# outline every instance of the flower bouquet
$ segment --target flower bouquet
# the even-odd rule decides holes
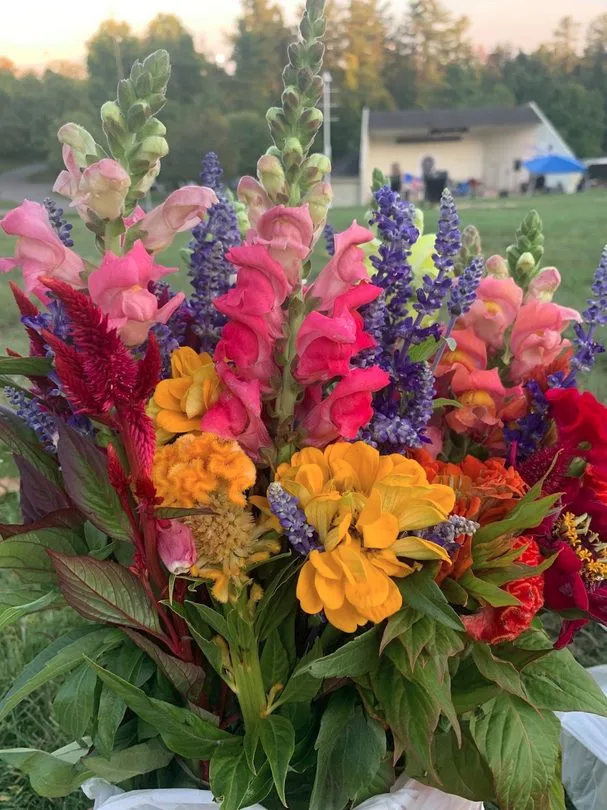
[[[203,186],[184,186],[146,214],[138,205],[155,180],[168,145],[159,119],[171,67],[162,50],[137,63],[101,112],[105,146],[73,123],[58,130],[66,167],[55,184],[94,235],[101,257],[90,263],[77,253],[61,210],[27,201],[3,217],[3,232],[17,237],[14,258],[1,260],[0,270],[22,267],[25,287],[12,286],[29,342],[29,357],[10,352],[0,366],[11,408],[0,411],[0,438],[13,453],[21,476],[22,525],[1,524],[0,565],[23,585],[3,597],[2,625],[36,611],[68,605],[83,619],[33,659],[0,702],[2,719],[45,681],[62,678],[55,704],[56,719],[73,742],[53,752],[20,749],[0,751],[3,761],[28,773],[35,790],[50,798],[66,795],[94,776],[132,790],[151,787],[208,788],[224,810],[252,806],[343,810],[385,791],[403,774],[450,794],[498,803],[502,810],[556,810],[565,806],[559,771],[559,711],[607,712],[603,693],[564,647],[583,623],[607,620],[607,411],[575,382],[602,350],[594,331],[607,320],[607,252],[603,255],[584,316],[551,301],[560,281],[556,268],[540,268],[543,238],[538,214],[527,216],[505,256],[482,260],[477,231],[460,229],[453,200],[444,193],[436,235],[421,236],[421,214],[376,178],[369,222],[335,235],[325,223],[331,199],[328,158],[310,151],[321,122],[323,1],[308,0],[298,41],[290,47],[281,104],[267,113],[274,144],[258,163],[258,179],[242,178],[235,201],[223,185],[217,159],[206,157]],[[180,231],[189,231],[190,297],[170,291],[159,255]],[[563,617],[556,648],[541,626],[542,607]],[[330,256],[317,268],[323,230]]]

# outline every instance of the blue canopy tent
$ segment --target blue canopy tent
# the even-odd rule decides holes
[[[575,158],[563,155],[550,154],[548,155],[534,158],[524,162],[523,165],[530,173],[537,175],[560,174],[566,174],[586,172],[586,165]]]

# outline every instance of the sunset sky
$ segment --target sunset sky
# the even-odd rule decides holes
[[[20,66],[39,66],[56,59],[82,60],[84,53],[85,42],[94,32],[101,21],[110,17],[127,21],[139,32],[156,13],[169,11],[179,16],[195,37],[197,46],[210,53],[221,53],[225,48],[225,36],[230,30],[240,5],[239,0],[107,0],[5,0],[0,31],[0,56],[6,56]],[[509,42],[528,48],[549,37],[559,19],[569,13],[584,25],[593,17],[607,10],[606,0],[553,0],[442,0],[455,13],[468,15],[472,22],[472,36],[475,42],[489,48],[498,43]],[[300,0],[283,0],[282,4],[292,20]],[[400,5],[401,0],[392,0],[394,5]]]

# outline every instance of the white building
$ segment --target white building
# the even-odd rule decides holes
[[[336,178],[336,204],[354,204],[357,197],[360,204],[368,203],[373,169],[378,167],[388,176],[392,163],[398,163],[402,172],[420,177],[422,159],[432,157],[436,171],[447,171],[451,183],[464,182],[473,179],[480,182],[487,193],[516,192],[530,178],[522,163],[531,158],[552,153],[575,157],[571,149],[534,102],[513,108],[471,108],[389,111],[363,110],[361,129],[359,177]],[[566,192],[574,191],[580,178],[579,174],[546,176],[546,185],[554,187],[561,185]]]

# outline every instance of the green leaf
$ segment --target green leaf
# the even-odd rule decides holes
[[[295,733],[291,722],[285,717],[272,714],[262,720],[259,729],[261,745],[268,759],[277,793],[283,805],[287,806],[285,794],[285,786],[288,767],[295,748]]]
[[[213,754],[210,764],[210,787],[216,801],[220,802],[221,810],[238,810],[243,807],[247,798],[247,794],[253,779],[253,775],[248,767],[242,746],[230,745],[217,749]]]
[[[53,564],[48,552],[53,551],[64,553],[70,555],[79,554],[82,550],[82,541],[76,533],[65,528],[45,528],[40,530],[21,533],[0,542],[0,569],[9,570],[25,582],[50,584],[55,582],[56,578],[53,568]]]
[[[264,641],[268,634],[275,628],[279,626],[296,602],[295,589],[290,587],[291,580],[297,575],[302,565],[301,559],[292,559],[289,563],[283,566],[274,576],[270,584],[266,589],[262,598],[257,607],[255,618],[255,633],[259,641]]]
[[[206,605],[188,601],[184,602],[189,616],[196,615],[207,625],[218,634],[228,641],[230,640],[227,622],[222,614],[218,611]]]
[[[404,748],[407,756],[417,760],[429,771],[433,771],[430,753],[432,739],[438,723],[441,711],[441,705],[435,694],[431,695],[419,682],[406,679],[390,660],[383,658],[376,674],[371,677],[373,689],[380,704],[384,709],[387,722],[398,744]]]
[[[490,583],[485,580],[475,576],[469,569],[459,580],[459,584],[472,596],[481,602],[486,603],[494,607],[501,607],[513,605],[520,605],[520,601],[513,595],[504,590],[498,586]]]
[[[0,375],[7,375],[32,376],[47,376],[53,369],[53,365],[51,359],[44,357],[0,357]]]
[[[504,690],[519,697],[524,700],[528,700],[528,698],[519,673],[511,663],[501,660],[495,656],[490,646],[486,644],[473,642],[471,646],[472,657],[481,675],[489,681],[497,684]]]
[[[462,715],[477,708],[495,697],[500,692],[500,688],[496,683],[489,681],[482,676],[472,658],[468,657],[461,661],[452,681],[451,688],[452,700],[458,715]]]
[[[560,723],[551,712],[540,712],[516,696],[502,693],[483,708],[483,712],[473,716],[470,723],[471,735],[493,774],[496,791],[496,801],[503,810],[528,810],[532,801],[540,802],[550,787],[555,773],[559,754]]]
[[[396,780],[396,776],[394,767],[386,757],[381,763],[376,773],[370,781],[365,784],[353,798],[353,806],[357,807],[365,801],[379,795],[389,793]]]
[[[84,781],[92,776],[91,772],[84,769],[79,763],[80,758],[88,752],[87,748],[80,747],[77,743],[73,743],[51,754],[40,750],[19,748],[0,750],[0,759],[13,768],[18,769],[29,776],[31,786],[36,793],[47,798],[57,798],[66,796],[76,790]]]
[[[376,775],[386,751],[386,736],[381,724],[366,716],[354,692],[342,688],[332,696],[323,714],[315,748],[318,752],[316,772],[309,810],[342,810]]]
[[[47,454],[34,432],[9,409],[0,406],[0,443],[4,444],[13,453],[22,457],[36,470],[58,487],[62,488],[62,479],[56,460]]]
[[[99,678],[111,688],[124,700],[128,707],[143,720],[158,730],[166,746],[172,751],[188,759],[210,759],[217,747],[223,744],[229,744],[234,742],[233,736],[201,718],[194,712],[148,696],[141,690],[121,678],[90,661],[89,665],[93,667]]]
[[[161,639],[166,639],[160,627],[159,615],[155,605],[138,578],[126,568],[110,561],[101,561],[88,557],[74,557],[52,553],[52,557],[60,588],[68,604],[82,616],[93,621],[97,621],[129,627],[150,633]]]
[[[379,654],[379,640],[380,627],[376,626],[343,645],[330,655],[318,659],[301,668],[298,677],[302,677],[304,673],[309,673],[317,678],[334,677],[356,677],[366,674],[371,671],[377,666]]]
[[[412,362],[421,362],[427,360],[435,354],[441,342],[437,340],[434,337],[430,336],[423,341],[411,347],[409,351],[409,356]]]
[[[407,605],[430,617],[449,628],[463,632],[464,628],[458,615],[447,602],[446,598],[434,580],[434,566],[428,565],[421,571],[398,581],[398,586],[403,598],[403,602]]]
[[[191,515],[204,515],[215,514],[214,510],[208,507],[160,507],[154,510],[155,517],[158,519],[177,519]]]
[[[433,643],[435,638],[436,624],[431,618],[422,614],[418,614],[419,620],[413,623],[408,633],[398,639],[402,646],[407,656],[411,670],[415,668],[418,659],[423,650]]]
[[[0,702],[0,721],[4,719],[22,700],[38,688],[51,680],[72,670],[82,662],[84,656],[96,657],[122,642],[122,634],[117,629],[93,627],[82,627],[71,631],[53,642],[34,658],[23,670]]]
[[[72,739],[83,739],[91,723],[95,706],[95,693],[97,678],[95,673],[84,663],[71,672],[58,691],[53,702],[53,708],[55,716],[60,726]]]
[[[132,541],[132,532],[127,516],[124,512],[115,489],[110,484],[105,456],[91,441],[62,422],[58,422],[59,437],[57,451],[62,470],[65,488],[70,497],[91,523],[111,537],[121,540]]]
[[[524,497],[504,520],[489,524],[480,528],[473,537],[473,547],[493,541],[503,535],[525,530],[539,526],[549,512],[552,507],[560,497],[560,493],[548,495],[536,500],[529,500],[529,493]]]
[[[153,739],[116,752],[113,756],[106,758],[96,755],[87,756],[83,761],[83,765],[96,775],[114,784],[118,784],[139,775],[153,772],[167,766],[174,757],[174,753],[170,751],[157,739]]]
[[[289,666],[287,654],[282,643],[280,635],[276,628],[268,635],[263,648],[260,661],[264,686],[267,691],[273,686],[277,684],[285,685],[289,671]]]
[[[395,614],[388,619],[381,641],[380,648],[380,655],[392,640],[406,634],[417,621],[424,615],[408,606],[405,606]]]
[[[95,747],[100,755],[106,758],[110,756],[114,747],[116,734],[127,710],[127,704],[106,684],[102,682],[97,714],[97,725],[94,736]],[[107,657],[104,663],[107,669],[122,677],[130,683],[134,683],[144,655],[142,651],[130,644],[126,643]]]
[[[59,598],[57,592],[49,592],[32,601],[25,602],[21,604],[6,607],[0,610],[0,631],[19,620],[24,616],[37,612],[50,606]],[[29,595],[30,601],[32,594],[30,589]]]
[[[591,675],[579,664],[568,650],[561,650],[551,652],[526,666],[521,673],[523,682],[532,703],[540,709],[565,712],[574,711],[587,712],[607,717],[607,698]]]
[[[124,632],[132,641],[152,659],[159,669],[183,696],[193,701],[197,701],[201,693],[205,678],[205,673],[203,669],[195,664],[184,661],[163,651],[151,639],[125,627]]]
[[[274,702],[274,707],[284,704],[293,703],[310,703],[314,698],[318,692],[320,685],[318,678],[307,672],[303,671],[308,665],[321,657],[322,649],[319,639],[316,640],[311,650],[303,656],[291,676],[285,688],[278,699]]]
[[[462,403],[455,399],[441,397],[437,397],[432,402],[432,406],[434,410],[444,407],[450,407],[461,408],[463,407]]]
[[[567,810],[564,787],[562,783],[560,762],[550,787],[548,795],[548,804],[546,810]]]

